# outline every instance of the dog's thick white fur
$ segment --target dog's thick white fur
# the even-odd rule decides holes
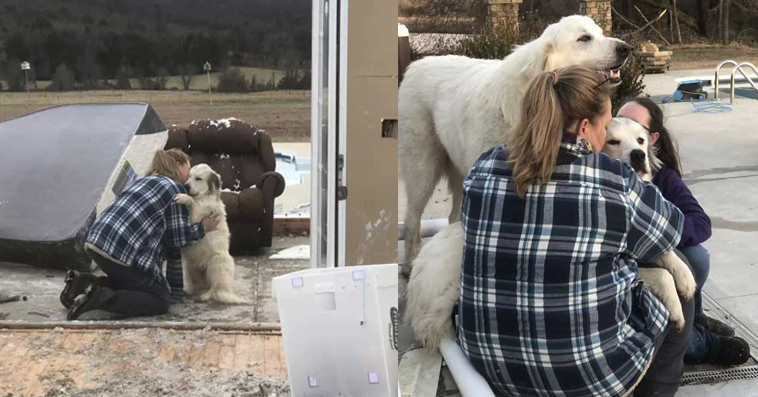
[[[224,303],[250,303],[233,292],[233,284],[235,265],[233,257],[229,253],[229,245],[230,233],[228,227],[225,208],[220,196],[220,189],[221,183],[219,175],[206,164],[198,164],[191,168],[187,184],[189,195],[180,194],[175,197],[175,201],[188,207],[191,222],[196,223],[209,216],[215,216],[220,220],[217,230],[206,233],[205,237],[191,245],[181,248],[185,292],[190,295],[199,294],[199,301],[207,301],[212,300]]]
[[[436,185],[445,174],[453,197],[449,223],[459,221],[463,178],[483,152],[504,141],[507,130],[517,122],[523,96],[530,80],[540,73],[567,66],[582,65],[608,72],[612,84],[619,81],[617,71],[627,59],[630,46],[621,40],[605,37],[602,31],[591,18],[584,16],[569,16],[548,27],[538,39],[517,48],[503,60],[482,60],[456,56],[428,57],[412,63],[406,71],[399,93],[399,168],[406,187],[407,209],[404,221],[406,243],[404,273],[410,274],[409,263],[415,258],[420,246],[419,232],[421,215]]]
[[[419,342],[425,347],[436,349],[443,338],[452,338],[453,334],[452,323],[452,311],[455,303],[459,296],[460,288],[459,284],[463,257],[464,240],[461,222],[457,222],[446,226],[423,245],[419,254],[414,261],[411,275],[407,288],[407,295],[405,319],[410,322],[415,338]]]
[[[653,178],[653,171],[660,169],[662,164],[656,155],[655,147],[650,138],[650,134],[643,126],[628,118],[614,118],[608,126],[606,140],[603,151],[612,158],[621,160],[631,165],[636,172],[639,178],[647,182],[651,182]],[[646,285],[664,304],[670,312],[670,320],[678,330],[684,326],[684,318],[676,291],[688,300],[695,294],[696,283],[690,269],[672,250],[654,259],[655,264],[660,268],[639,268],[639,277],[644,280]],[[667,272],[660,272],[663,268]]]
[[[437,349],[442,338],[452,338],[453,334],[451,315],[455,301],[459,298],[459,286],[464,244],[462,225],[458,222],[446,226],[421,248],[419,255],[415,258],[407,290],[407,299],[405,319],[409,321],[415,337],[425,348]],[[685,321],[677,292],[687,300],[691,299],[696,289],[696,283],[692,274],[687,265],[671,250],[655,259],[656,268],[639,268],[639,276],[654,295],[659,298],[670,312],[670,321],[678,330],[684,326]],[[644,157],[635,155],[643,161],[633,166],[641,179],[648,181],[652,179],[652,171],[660,166],[660,161],[656,158],[648,133],[642,126],[628,119],[614,119],[609,127],[604,152],[610,156],[630,163],[630,155],[635,150],[644,150]]]

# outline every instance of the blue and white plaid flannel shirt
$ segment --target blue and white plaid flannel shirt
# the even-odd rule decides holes
[[[458,342],[474,366],[488,381],[497,393],[508,396],[556,396],[579,397],[622,396],[635,385],[652,359],[655,341],[667,327],[669,312],[637,279],[637,261],[646,262],[674,248],[680,240],[684,215],[673,205],[664,199],[656,187],[638,179],[631,167],[604,154],[590,154],[587,147],[564,139],[556,168],[549,183],[534,184],[524,199],[518,197],[512,179],[506,148],[501,145],[483,154],[465,179],[462,217],[465,239],[457,328]]]
[[[202,224],[190,224],[188,208],[173,201],[175,194],[186,193],[185,187],[168,177],[159,174],[141,178],[128,186],[109,207],[105,209],[91,226],[86,240],[115,259],[151,275],[164,285],[168,285],[162,270],[162,264],[169,251],[176,257],[179,247],[187,246],[204,237],[205,230]]]

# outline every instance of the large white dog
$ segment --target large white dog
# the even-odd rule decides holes
[[[221,177],[206,164],[198,164],[191,168],[187,184],[189,195],[181,194],[177,195],[175,199],[178,203],[185,205],[189,208],[191,222],[196,223],[209,216],[216,216],[220,219],[217,230],[206,233],[205,237],[191,245],[181,248],[184,280],[184,289],[187,294],[200,294],[199,300],[204,301],[213,300],[224,303],[250,303],[233,292],[233,284],[235,265],[233,257],[229,253],[229,244],[230,234],[226,220],[226,214],[225,207],[220,197]]]
[[[409,264],[418,253],[420,242],[419,232],[421,215],[436,185],[444,174],[447,178],[453,199],[449,223],[459,221],[462,192],[462,180],[482,153],[502,142],[509,127],[516,123],[522,99],[529,81],[539,73],[573,65],[582,65],[606,72],[613,85],[620,81],[619,71],[630,54],[630,46],[621,40],[605,37],[602,31],[591,18],[583,16],[569,16],[548,27],[538,39],[518,47],[503,60],[480,60],[457,56],[428,57],[411,64],[405,74],[399,93],[399,168],[406,187],[408,205],[404,221],[405,233],[405,264],[403,270],[407,276],[410,272]]]
[[[414,262],[412,273],[407,288],[407,301],[405,319],[410,322],[415,338],[427,348],[437,348],[442,338],[452,338],[453,334],[451,314],[455,303],[459,296],[459,283],[463,256],[464,240],[462,225],[458,222],[447,226],[424,245]],[[659,267],[639,267],[639,276],[654,295],[658,297],[670,312],[670,321],[677,329],[681,329],[685,322],[677,291],[687,300],[694,295],[696,283],[691,272],[685,263],[680,260],[674,252],[671,251],[656,258],[654,265]],[[631,120],[623,118],[616,118],[609,124],[606,142],[603,151],[611,157],[627,162],[633,167],[641,179],[647,181],[652,181],[652,171],[660,167],[660,162],[657,158],[648,133],[642,126]]]

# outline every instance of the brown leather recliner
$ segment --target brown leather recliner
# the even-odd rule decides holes
[[[262,247],[270,247],[272,242],[274,200],[284,192],[285,184],[283,176],[275,171],[276,165],[272,142],[269,135],[245,122],[234,119],[224,120],[194,120],[188,128],[173,125],[169,130],[169,138],[165,149],[179,148],[190,156],[192,165],[206,163],[220,175],[222,184],[221,198],[225,205],[227,213],[227,221],[231,234],[230,250],[232,254],[248,253]]]

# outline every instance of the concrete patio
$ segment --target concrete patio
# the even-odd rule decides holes
[[[732,110],[716,113],[695,112],[695,107],[689,102],[662,104],[667,117],[666,124],[678,140],[685,181],[712,220],[714,234],[704,245],[711,254],[711,268],[709,278],[704,288],[705,293],[704,304],[711,316],[723,319],[734,326],[739,334],[749,340],[753,357],[758,356],[758,312],[754,311],[758,303],[758,198],[758,105],[755,90],[738,89],[736,104],[729,105],[728,85],[721,85],[721,103]],[[677,396],[692,397],[735,395],[739,396],[758,395],[758,371],[747,365],[746,379],[687,386],[681,388]],[[646,92],[659,102],[661,98],[672,94],[676,87],[675,77],[711,75],[714,70],[685,70],[656,75],[649,75],[645,77]],[[424,215],[425,219],[447,217],[450,207],[446,186],[444,180],[435,193]],[[457,397],[456,386],[444,367],[439,390],[429,390],[429,394],[413,394],[419,397],[440,395]],[[400,354],[412,349],[413,339],[407,326],[400,325]],[[405,198],[402,181],[399,181],[398,209],[402,220],[405,209]],[[402,311],[404,298],[405,280],[401,278],[400,306]],[[430,381],[431,389],[437,389],[437,384]],[[711,86],[708,97],[713,97],[713,90]],[[403,253],[401,240],[399,252]]]

